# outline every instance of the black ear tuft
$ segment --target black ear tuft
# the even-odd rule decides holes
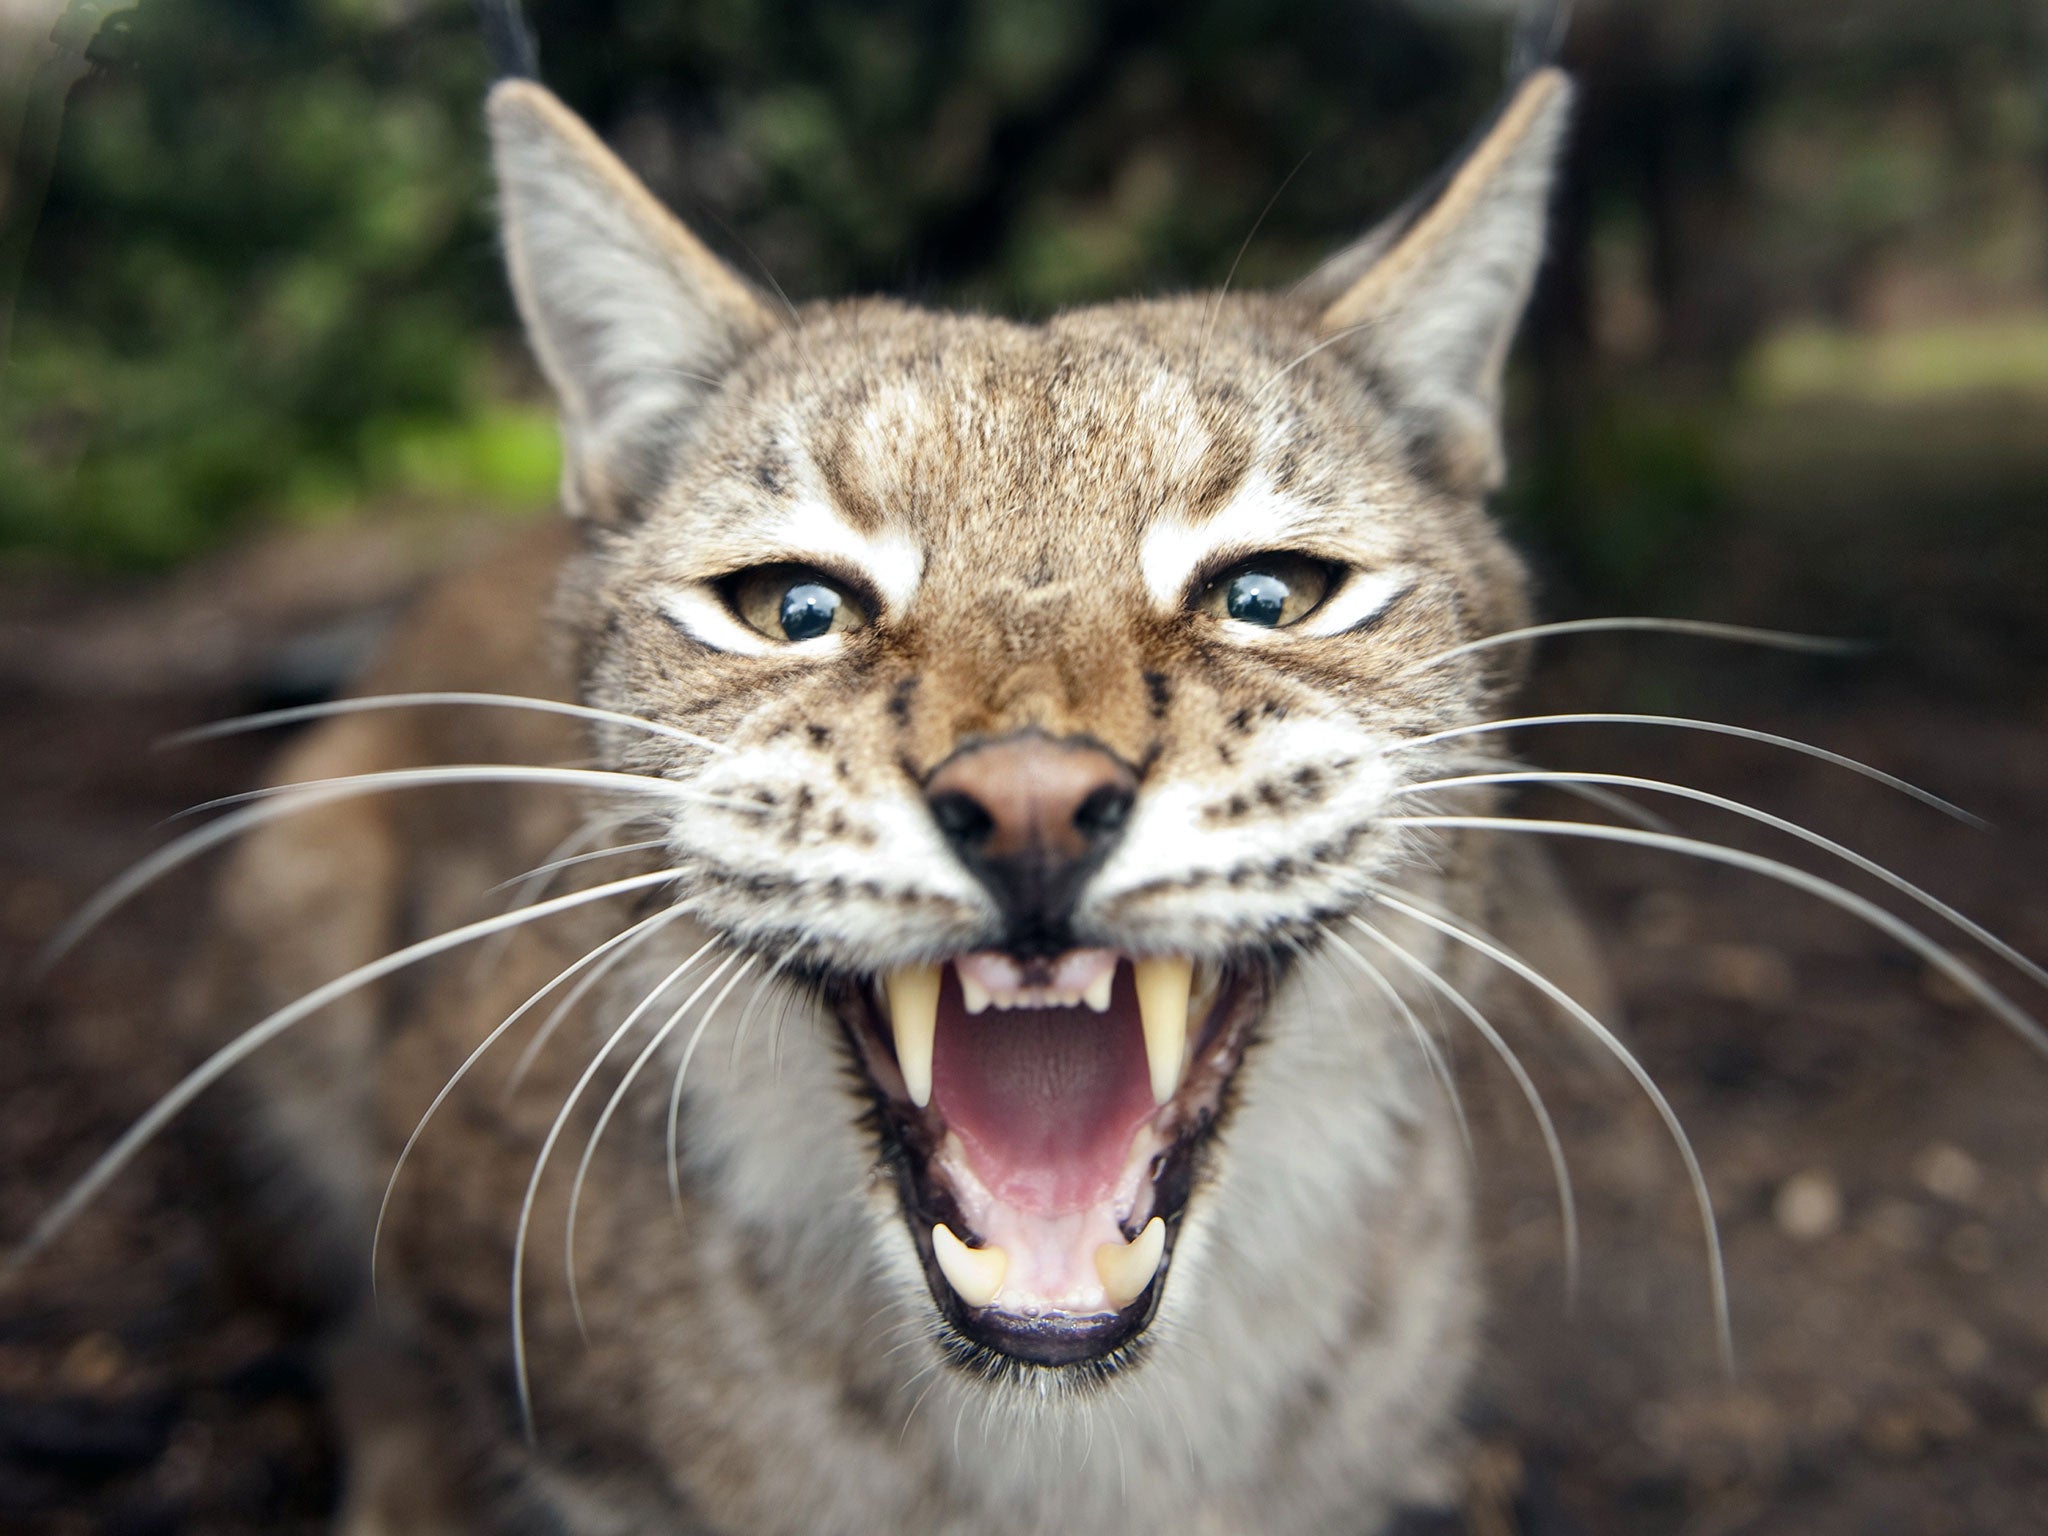
[[[534,39],[524,20],[518,0],[475,0],[475,7],[492,63],[494,80],[513,79],[538,79],[537,49]]]

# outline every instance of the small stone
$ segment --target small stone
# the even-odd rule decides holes
[[[1919,1403],[1917,1416],[1926,1433],[1934,1439],[1952,1441],[1967,1437],[1977,1428],[1978,1420],[1975,1411],[1959,1397],[1945,1390],[1936,1390],[1926,1395]]]
[[[1953,1323],[1942,1329],[1937,1340],[1937,1354],[1946,1368],[1956,1374],[1969,1374],[1979,1369],[1989,1357],[1990,1348],[1983,1335],[1964,1323]]]
[[[1833,1235],[1841,1227],[1844,1210],[1842,1194],[1834,1176],[1826,1169],[1809,1169],[1794,1175],[1780,1186],[1773,1202],[1773,1216],[1781,1231],[1798,1241],[1811,1242]]]
[[[1864,1443],[1875,1453],[1888,1459],[1901,1460],[1917,1456],[1925,1444],[1922,1428],[1915,1416],[1902,1410],[1892,1409],[1875,1415],[1864,1422],[1861,1433]]]
[[[118,1377],[126,1362],[126,1352],[120,1341],[108,1332],[94,1332],[81,1337],[65,1353],[59,1367],[60,1376],[67,1387],[78,1391],[91,1392],[107,1387]]]
[[[1680,893],[1667,890],[1652,890],[1634,903],[1629,914],[1630,930],[1637,944],[1647,948],[1672,948],[1688,942],[1696,925],[1692,902]]]
[[[1797,980],[1790,964],[1782,953],[1761,945],[1722,943],[1705,946],[1700,953],[1700,978],[1703,989],[1716,997],[1757,1006],[1782,1006],[1793,999]]]
[[[2032,1418],[2037,1428],[2048,1434],[2048,1383],[2038,1387],[2031,1393],[2029,1403]]]
[[[1952,1012],[1968,1011],[1978,1006],[1976,1000],[1946,972],[1933,966],[1924,966],[1920,974],[1923,993],[1940,1007]]]
[[[1968,1274],[1984,1274],[1993,1267],[1996,1255],[1993,1236],[1989,1228],[1979,1223],[1970,1223],[1951,1233],[1943,1245],[1943,1252],[1954,1267]]]
[[[1912,1167],[1913,1176],[1929,1193],[1958,1204],[1969,1204],[1980,1191],[1983,1181],[1982,1171],[1970,1154],[1953,1144],[1939,1142],[1928,1145],[1915,1157]]]
[[[1921,1206],[1909,1201],[1895,1199],[1886,1201],[1873,1210],[1863,1224],[1866,1231],[1881,1244],[1896,1253],[1911,1254],[1923,1251],[1929,1240],[1929,1215]]]

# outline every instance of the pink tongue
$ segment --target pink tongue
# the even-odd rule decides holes
[[[959,1137],[975,1175],[997,1199],[1042,1216],[1082,1210],[1110,1199],[1137,1128],[1154,1110],[1130,967],[1119,964],[1109,1011],[1100,1015],[1087,1008],[1021,1009],[966,1015],[952,966],[945,973],[937,1019],[932,1103]]]

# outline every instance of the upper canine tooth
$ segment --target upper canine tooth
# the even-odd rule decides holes
[[[985,987],[968,976],[963,971],[960,975],[960,982],[963,1006],[966,1012],[971,1015],[977,1015],[987,1010],[991,1003],[991,995]]]
[[[1143,1292],[1158,1270],[1164,1252],[1165,1230],[1162,1218],[1155,1215],[1129,1244],[1107,1243],[1096,1248],[1095,1265],[1111,1306],[1119,1311],[1128,1306]]]
[[[1193,965],[1191,959],[1174,955],[1141,958],[1134,963],[1134,978],[1155,1104],[1165,1104],[1178,1088],[1186,1047]]]
[[[932,1231],[934,1251],[940,1268],[949,1284],[969,1307],[986,1307],[1000,1290],[1007,1271],[1007,1255],[1001,1247],[989,1246],[978,1250],[969,1248],[944,1222],[935,1225]]]
[[[1090,1009],[1098,1013],[1106,1013],[1110,1006],[1115,973],[1113,965],[1089,985],[1084,994],[1085,1002]]]
[[[918,1107],[927,1106],[931,1095],[936,1020],[942,971],[937,965],[910,965],[890,972],[885,980],[897,1057],[908,1095]]]

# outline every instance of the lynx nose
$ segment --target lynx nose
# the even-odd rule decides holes
[[[1017,954],[1056,954],[1074,946],[1068,927],[1082,888],[1120,836],[1137,794],[1136,772],[1095,744],[1028,733],[966,748],[943,763],[926,781],[926,798],[933,818],[960,860],[994,896],[1009,925],[1003,947]]]

